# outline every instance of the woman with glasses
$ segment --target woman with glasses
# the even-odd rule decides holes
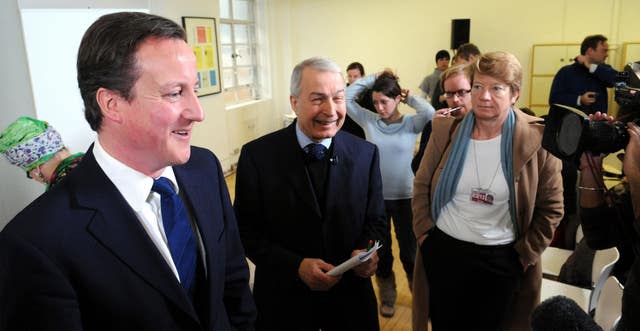
[[[380,312],[382,316],[393,317],[397,295],[395,277],[392,269],[393,259],[391,248],[390,220],[393,220],[400,251],[400,259],[410,284],[412,279],[416,247],[415,238],[412,231],[411,199],[414,176],[410,166],[417,137],[427,122],[433,117],[435,110],[427,101],[418,96],[408,95],[408,91],[403,91],[398,83],[398,77],[388,70],[378,74],[370,75],[356,81],[347,88],[345,95],[348,115],[363,128],[367,140],[377,145],[380,153],[380,165],[383,184],[383,192],[388,223],[385,239],[382,248],[378,251],[379,259],[376,277],[381,298]],[[358,105],[356,98],[364,89],[371,89],[373,105],[377,113],[373,113]],[[403,101],[412,108],[416,110],[416,114],[401,114],[397,106]]]
[[[528,330],[530,313],[539,301],[541,278],[540,255],[550,242],[553,232],[563,213],[561,162],[541,148],[543,128],[538,118],[527,115],[513,106],[519,96],[522,79],[521,65],[514,55],[504,52],[486,53],[468,67],[471,84],[471,98],[472,110],[459,122],[449,118],[436,118],[433,122],[433,131],[425,153],[424,161],[415,177],[413,202],[414,229],[419,245],[428,281],[429,308],[422,313],[430,315],[433,331],[444,330]]]

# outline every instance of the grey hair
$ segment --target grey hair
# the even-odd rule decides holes
[[[345,79],[342,76],[342,71],[339,65],[332,60],[328,58],[324,57],[312,57],[301,62],[295,66],[292,73],[290,85],[290,95],[298,97],[300,92],[301,86],[301,79],[303,70],[308,67],[321,72],[331,72],[339,74],[342,79]]]

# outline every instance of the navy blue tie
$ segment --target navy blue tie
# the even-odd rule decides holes
[[[304,149],[309,156],[314,160],[319,160],[323,159],[327,149],[324,145],[317,143],[312,143],[305,146]]]
[[[176,193],[170,181],[165,177],[161,177],[153,181],[152,191],[159,193],[161,197],[161,208],[163,224],[169,247],[173,261],[178,271],[180,282],[187,294],[191,297],[191,290],[195,282],[196,272],[197,247],[195,237],[191,227],[190,221],[183,202]]]

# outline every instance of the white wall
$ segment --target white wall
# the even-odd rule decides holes
[[[78,87],[76,65],[77,51],[85,30],[102,15],[124,10],[132,10],[148,12],[146,8],[125,9],[51,8],[21,8],[21,15],[25,44],[37,118],[45,120],[60,133],[67,148],[73,153],[86,150],[95,139],[96,135],[91,129],[84,117],[84,105]],[[66,36],[63,40],[60,36]]]
[[[515,54],[522,63],[525,78],[519,105],[525,105],[528,101],[531,45],[537,43],[581,42],[586,35],[600,33],[608,36],[611,45],[640,39],[637,33],[640,29],[640,0],[539,0],[535,1],[471,0],[460,0],[446,4],[437,1],[409,0],[392,2],[384,0],[327,0],[321,1],[293,0],[291,8],[291,40],[292,58],[294,62],[313,55],[323,55],[331,57],[344,67],[352,61],[361,61],[368,73],[390,68],[397,72],[402,86],[415,91],[424,76],[432,72],[435,65],[434,55],[440,49],[448,49],[450,45],[450,26],[452,18],[471,18],[470,41],[477,44],[482,52],[504,50]]]

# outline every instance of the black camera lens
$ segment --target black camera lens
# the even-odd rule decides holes
[[[565,116],[561,121],[557,139],[557,146],[560,151],[565,155],[571,155],[575,153],[579,146],[581,134],[582,134],[582,120],[577,116]]]
[[[611,123],[604,121],[590,121],[589,125],[588,136],[586,140],[585,150],[597,153],[612,153],[625,148],[629,140],[629,136],[626,127],[625,123],[618,121]]]

